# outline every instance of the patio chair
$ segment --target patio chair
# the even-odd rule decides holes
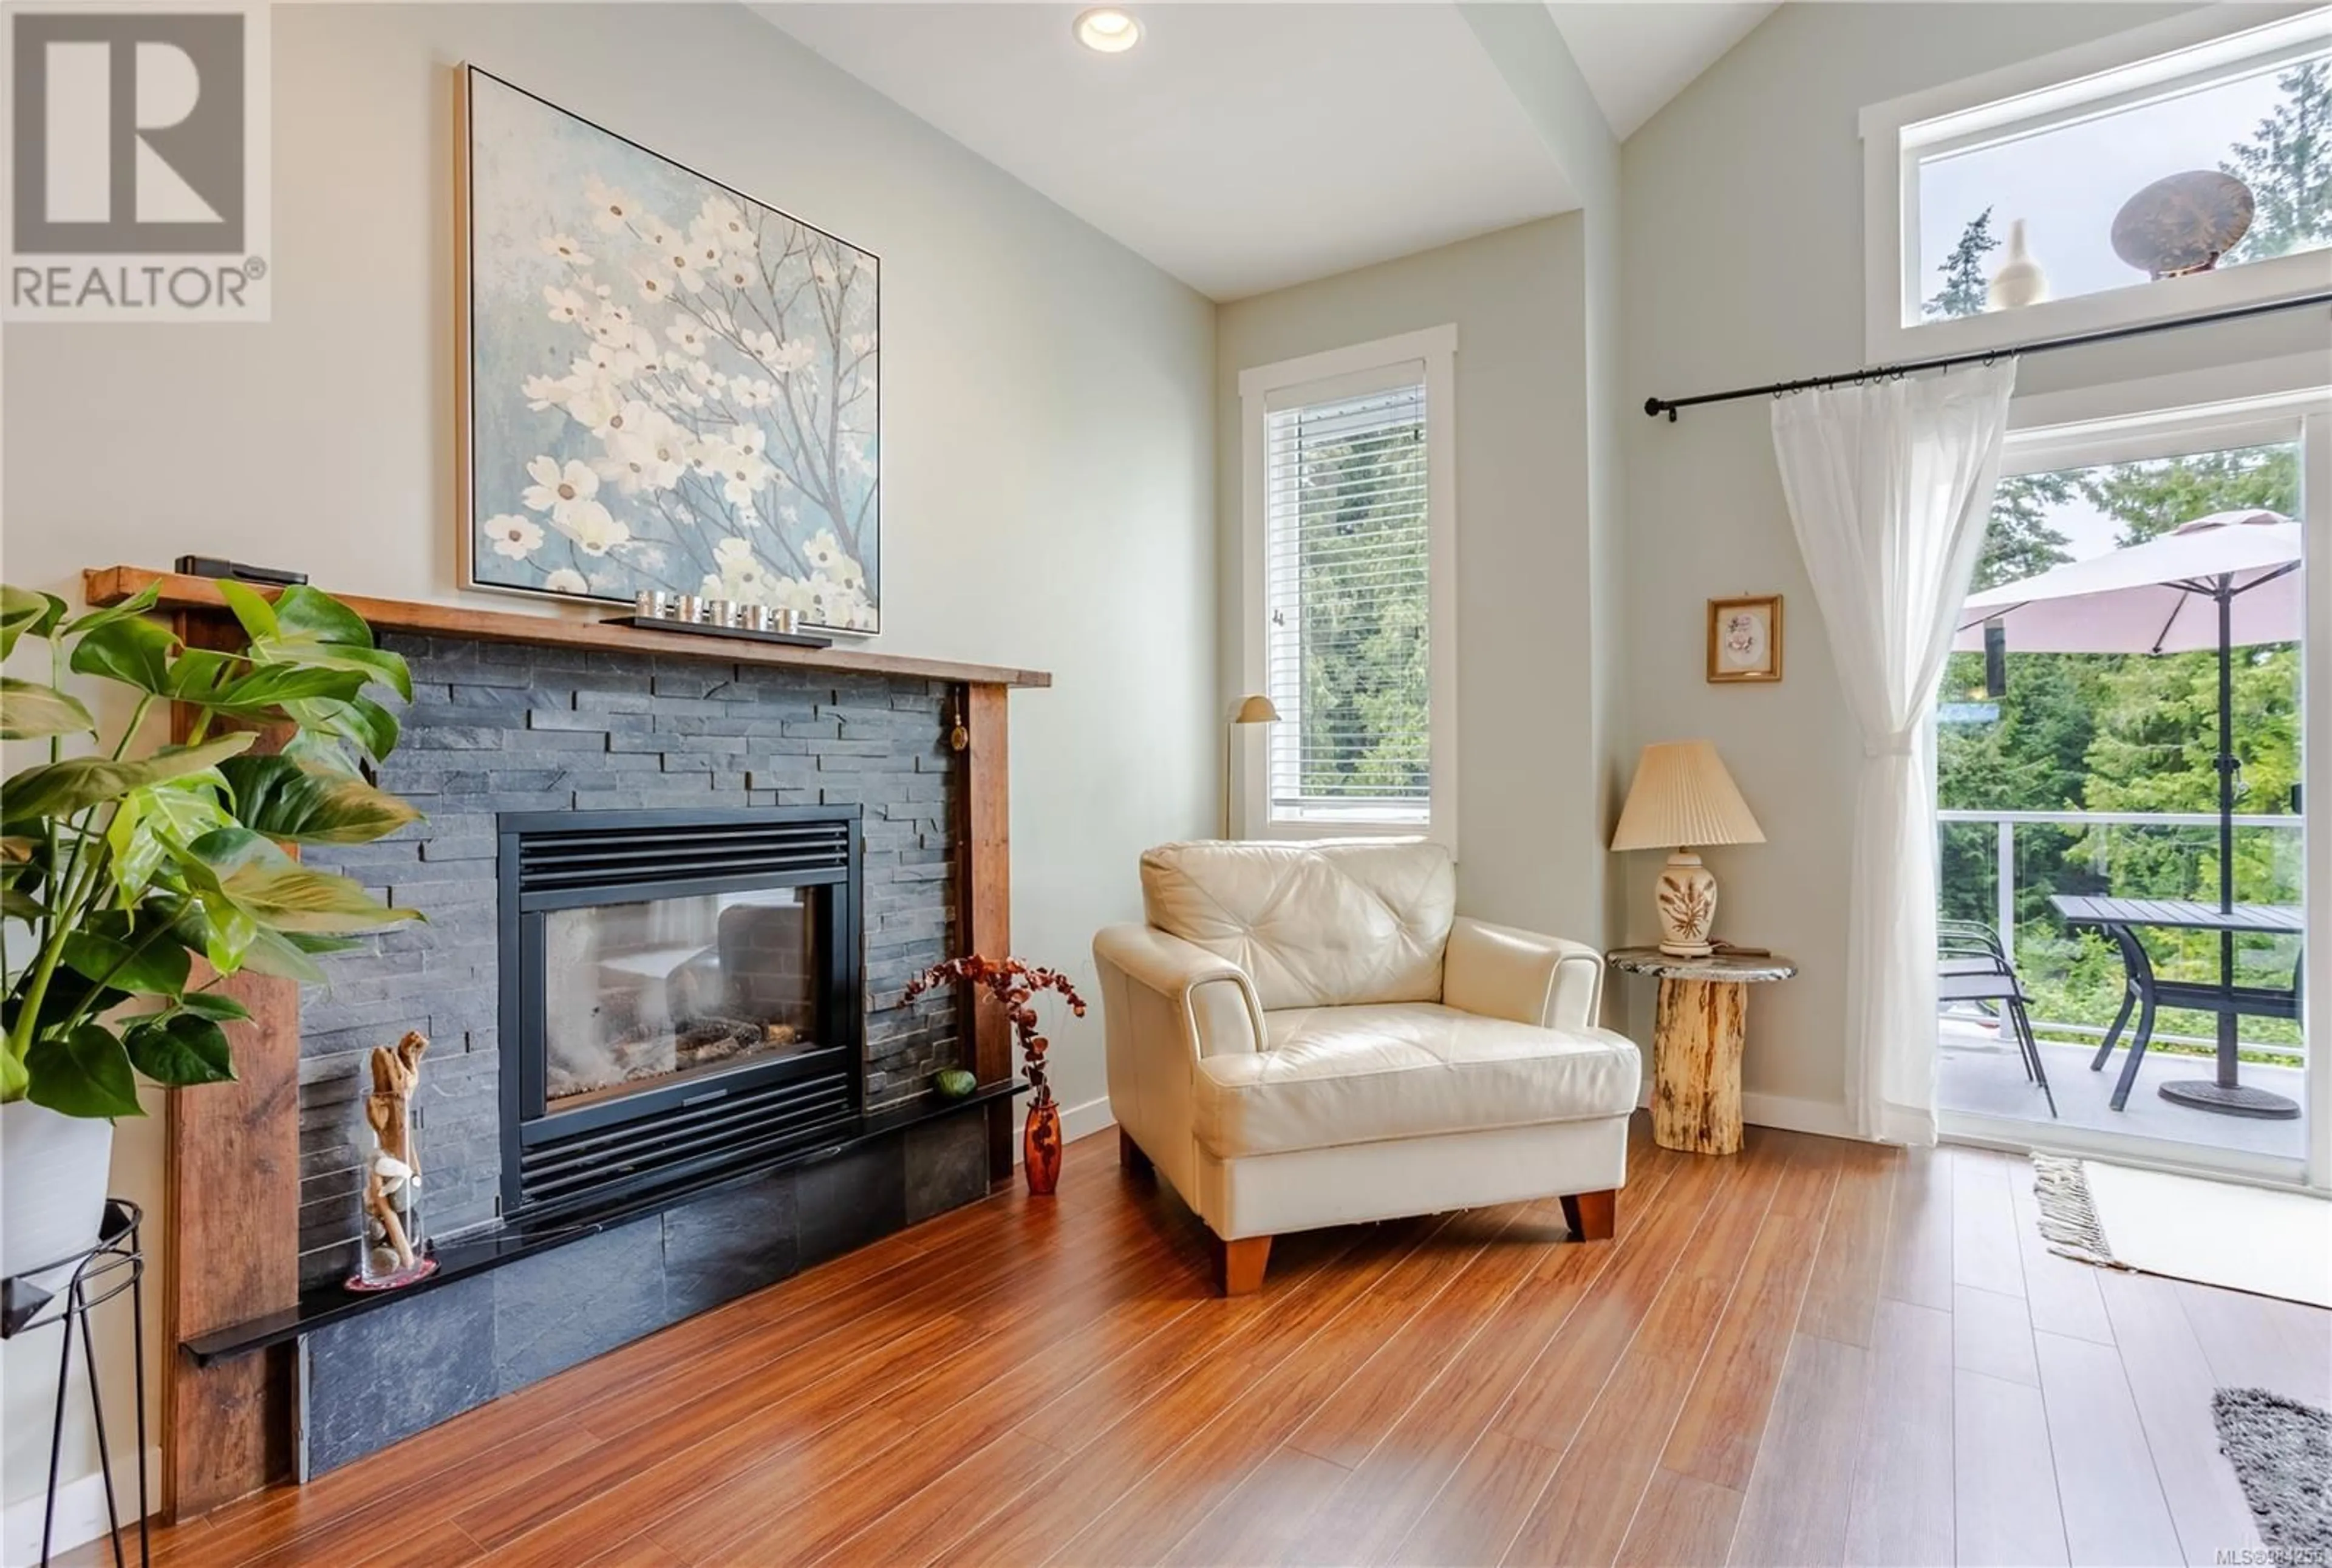
[[[1945,920],[1938,923],[1938,1000],[1994,1004],[2017,1041],[2029,1079],[2040,1086],[2052,1120],[2058,1115],[2045,1066],[2029,1018],[2026,997],[1998,934],[1978,923]]]
[[[2126,1044],[2131,1052],[2114,1097],[2114,1109],[2121,1110],[2152,1035],[2156,999],[2149,993],[2157,984],[2151,980],[2147,966],[2133,960],[2125,948],[2125,993],[2117,1011],[2091,1062],[2090,1071],[2101,1071],[2107,1064],[2135,1011],[2139,1015]],[[2288,1016],[2280,1004],[2262,1010],[2264,1016],[2304,1018],[2304,983],[2306,955],[2304,942],[2296,953],[2290,985],[2290,1004]],[[2134,932],[2121,932],[2118,939],[2130,944],[2137,942]]]

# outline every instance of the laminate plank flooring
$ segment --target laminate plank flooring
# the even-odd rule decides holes
[[[956,1563],[1439,1563],[1819,1564],[2221,1563],[2260,1544],[2211,1423],[2212,1391],[2247,1382],[2332,1403],[2332,1313],[2180,1282],[2087,1269],[2037,1245],[2025,1163],[1982,1150],[1897,1151],[1754,1129],[1738,1157],[1702,1159],[1653,1148],[1639,1117],[1614,1240],[1573,1242],[1553,1200],[1282,1238],[1260,1294],[1226,1301],[1209,1292],[1205,1233],[1171,1190],[1118,1170],[1109,1133],[1073,1145],[1056,1199],[1002,1193],[613,1353],[308,1485],[266,1492],[154,1536],[164,1568],[327,1563],[658,1568]],[[64,1561],[110,1561],[97,1543]]]

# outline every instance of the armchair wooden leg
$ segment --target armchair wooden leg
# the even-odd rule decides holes
[[[1610,1239],[1615,1232],[1617,1194],[1615,1189],[1563,1196],[1561,1201],[1567,1225],[1576,1239],[1588,1241]]]
[[[1148,1177],[1154,1174],[1154,1167],[1152,1162],[1122,1125],[1117,1128],[1118,1147],[1121,1167],[1127,1171],[1138,1176]]]
[[[1228,1241],[1214,1238],[1216,1276],[1219,1293],[1226,1296],[1242,1296],[1258,1290],[1264,1281],[1272,1238],[1269,1235]]]

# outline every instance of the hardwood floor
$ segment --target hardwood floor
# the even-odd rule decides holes
[[[157,1537],[155,1561],[177,1568],[247,1563],[625,1565],[933,1563],[2207,1563],[2260,1543],[2210,1424],[2211,1390],[2242,1382],[2332,1404],[2332,1315],[2279,1302],[2069,1263],[2038,1244],[2022,1162],[1969,1149],[1912,1153],[1754,1129],[1740,1156],[1702,1159],[1652,1148],[1639,1121],[1614,1241],[1571,1243],[1555,1200],[1280,1238],[1259,1293],[1215,1298],[1205,1233],[1163,1188],[1121,1172],[1107,1135],[1072,1146],[1058,1199],[992,1198],[551,1379],[306,1487],[258,1496]]]

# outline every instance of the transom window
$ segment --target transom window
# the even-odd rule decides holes
[[[1451,332],[1412,336],[1248,372],[1241,379],[1248,416],[1250,679],[1278,711],[1244,792],[1244,832],[1300,836],[1393,831],[1452,837],[1447,778],[1454,721],[1452,650],[1440,605],[1448,596],[1449,481],[1447,431]]]
[[[1870,356],[1880,360],[2134,323],[2299,294],[2332,284],[2332,9],[2321,9],[2240,32],[2216,8],[1864,111],[1869,182]]]

